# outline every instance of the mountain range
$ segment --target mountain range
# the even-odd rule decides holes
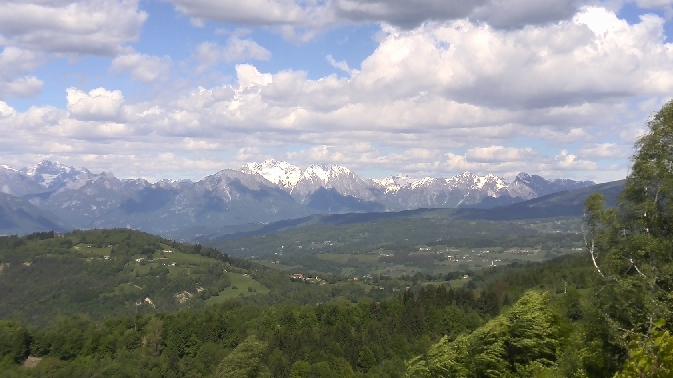
[[[0,197],[0,205],[8,201],[24,201],[26,206],[45,212],[45,219],[62,219],[57,224],[81,229],[126,227],[166,235],[178,230],[233,226],[251,223],[265,223],[317,214],[400,211],[421,208],[488,208],[515,203],[562,191],[586,187],[595,184],[590,181],[576,181],[564,179],[548,180],[536,175],[521,173],[510,183],[495,175],[479,176],[468,172],[448,178],[427,178],[415,179],[405,176],[394,176],[379,180],[360,177],[346,167],[335,165],[312,165],[304,169],[282,161],[268,160],[261,163],[248,163],[238,170],[225,169],[195,182],[188,180],[163,180],[153,183],[143,179],[119,179],[109,172],[93,173],[85,168],[77,168],[45,160],[31,167],[16,169],[4,165],[0,166],[0,191],[11,196]],[[11,227],[0,227],[0,233],[11,233]]]

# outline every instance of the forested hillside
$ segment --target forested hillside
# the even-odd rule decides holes
[[[198,308],[232,298],[245,298],[252,303],[276,304],[287,303],[303,304],[325,302],[339,296],[355,300],[366,293],[364,286],[346,282],[346,277],[330,276],[330,284],[325,285],[291,282],[289,273],[269,268],[240,259],[231,258],[214,249],[197,245],[186,245],[141,232],[124,229],[79,231],[62,234],[43,232],[20,237],[14,236],[0,237],[0,310],[0,318],[17,320],[29,324],[46,324],[58,317],[84,314],[94,319],[173,311],[189,308]]]
[[[212,376],[332,377],[357,376],[380,377],[402,377],[406,369],[406,361],[427,351],[434,342],[444,336],[453,339],[472,332],[498,316],[502,306],[506,307],[517,299],[517,294],[535,286],[552,292],[554,277],[566,277],[570,288],[565,289],[558,285],[558,294],[549,294],[546,300],[554,303],[553,313],[568,332],[586,318],[581,292],[576,290],[573,272],[586,265],[586,261],[575,257],[540,266],[521,268],[514,279],[479,280],[481,289],[448,288],[432,285],[402,291],[392,297],[377,302],[363,295],[357,303],[341,298],[326,304],[307,306],[292,305],[269,307],[246,304],[236,299],[197,310],[182,311],[172,314],[139,315],[96,322],[81,316],[56,319],[44,328],[26,326],[16,322],[4,322],[1,331],[8,342],[0,346],[4,353],[4,368],[18,373],[38,376],[49,372],[54,376],[90,376],[104,370],[106,376]],[[14,365],[23,361],[29,354],[43,359],[37,368],[30,370]],[[238,367],[247,371],[229,371],[236,361],[249,361]],[[256,357],[257,364],[249,364]]]

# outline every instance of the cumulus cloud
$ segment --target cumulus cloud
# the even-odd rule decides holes
[[[122,114],[124,101],[121,91],[117,90],[113,91],[109,91],[103,88],[94,89],[87,93],[75,88],[67,88],[67,108],[70,114],[74,119],[82,121],[110,121],[118,120]]]
[[[311,6],[304,7],[292,0],[251,0],[247,1],[225,0],[168,0],[181,12],[193,18],[205,19],[229,23],[259,25],[290,24],[300,24],[308,21],[318,8]]]
[[[475,7],[469,17],[474,20],[484,22],[494,27],[503,28],[520,28],[530,25],[542,25],[572,18],[580,7],[590,2],[583,0],[538,0],[534,1],[522,0],[492,0],[480,6]]]
[[[132,80],[146,82],[150,82],[169,73],[171,61],[170,57],[159,57],[136,53],[117,56],[110,65],[110,71],[117,74],[130,73]]]
[[[42,91],[43,81],[34,76],[30,75],[4,82],[0,82],[0,98],[22,97],[27,98],[33,97]]]
[[[593,170],[598,168],[598,164],[592,161],[577,159],[576,155],[568,153],[568,150],[562,150],[561,153],[555,156],[556,165],[556,169],[569,170]]]
[[[478,22],[486,22],[496,27],[510,28],[536,24],[543,24],[570,19],[580,6],[589,2],[585,0],[541,0],[534,2],[519,0],[478,0],[474,1],[442,0],[411,1],[405,0],[338,0],[328,1],[256,0],[243,2],[230,0],[168,0],[174,4],[177,10],[190,17],[201,20],[206,19],[219,22],[255,25],[280,25],[286,28],[282,31],[288,39],[295,38],[294,31],[296,27],[314,29],[345,22],[381,22],[405,29],[411,29],[429,21],[447,21],[468,18]],[[656,0],[638,0],[642,1],[658,1]]]
[[[596,143],[592,144],[587,144],[578,150],[578,155],[584,158],[589,159],[612,158],[624,158],[629,156],[631,152],[631,146],[625,145],[618,145],[614,143]]]
[[[43,144],[42,133],[77,154],[135,155],[158,154],[170,148],[176,156],[192,156],[198,162],[269,155],[301,162],[334,162],[358,169],[375,166],[385,170],[422,172],[438,176],[466,170],[478,172],[583,172],[587,175],[614,166],[614,147],[599,143],[632,129],[673,92],[673,46],[663,39],[663,19],[648,15],[632,26],[604,8],[588,7],[570,20],[520,29],[501,29],[468,20],[426,23],[412,30],[384,26],[384,35],[375,51],[362,61],[357,72],[333,59],[335,65],[352,70],[346,78],[333,74],[315,80],[302,71],[265,72],[250,64],[236,64],[236,75],[231,84],[195,88],[188,94],[152,102],[126,102],[121,92],[101,88],[88,92],[74,88],[69,89],[67,112],[51,108],[37,108],[12,115],[0,122],[0,128],[41,130],[22,137],[29,146]],[[2,140],[0,149],[16,150],[16,143]],[[216,58],[224,61],[222,46],[215,46]],[[520,148],[521,139],[534,149]],[[94,148],[84,142],[101,143]]]
[[[480,147],[469,149],[466,154],[466,158],[475,162],[485,162],[489,163],[491,162],[514,161],[528,161],[536,159],[538,154],[531,147],[520,149],[520,148],[497,146],[490,146],[488,147]]]
[[[8,0],[0,3],[0,34],[6,40],[5,44],[10,44],[38,51],[102,55],[113,55],[123,51],[126,43],[137,40],[142,26],[147,17],[145,12],[138,10],[138,0],[78,0],[45,2],[37,0]]]
[[[343,71],[351,75],[358,73],[358,71],[349,67],[346,61],[337,61],[331,56],[333,55],[328,55],[327,54],[326,59],[333,67]]]
[[[223,62],[231,63],[252,60],[260,60],[265,61],[271,59],[271,52],[259,45],[251,39],[242,39],[236,36],[231,36],[224,47],[211,42],[203,42],[196,47],[196,52],[195,57],[199,64],[198,70],[202,72],[208,68]]]
[[[0,99],[4,99],[14,97],[32,97],[41,91],[43,82],[36,77],[31,75],[24,76],[24,74],[32,70],[38,66],[43,62],[44,58],[42,54],[10,46],[4,48],[0,56]]]
[[[664,11],[665,16],[670,19],[673,15],[673,0],[634,0],[638,7],[646,9],[656,9]]]

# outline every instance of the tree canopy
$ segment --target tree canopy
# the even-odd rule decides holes
[[[647,122],[648,130],[635,144],[636,152],[632,158],[632,169],[627,178],[625,187],[618,200],[616,208],[604,209],[603,198],[598,194],[590,195],[585,204],[585,218],[588,229],[587,247],[590,252],[594,266],[602,281],[601,287],[596,295],[597,303],[610,327],[614,344],[625,349],[628,340],[638,339],[645,344],[648,336],[658,327],[660,332],[670,331],[673,323],[673,230],[673,101],[669,101]],[[632,343],[628,357],[633,358],[636,348]]]

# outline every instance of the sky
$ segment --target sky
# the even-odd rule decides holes
[[[245,0],[0,0],[0,164],[21,168],[48,159],[96,171],[111,171],[118,177],[200,179],[217,171],[267,159],[284,160],[302,167],[320,163],[344,165],[362,177],[381,178],[390,175],[447,177],[467,171],[511,178],[521,171],[550,178],[588,179],[601,183],[626,177],[635,140],[646,131],[646,120],[672,97],[673,87],[673,0],[597,1],[569,0]]]

